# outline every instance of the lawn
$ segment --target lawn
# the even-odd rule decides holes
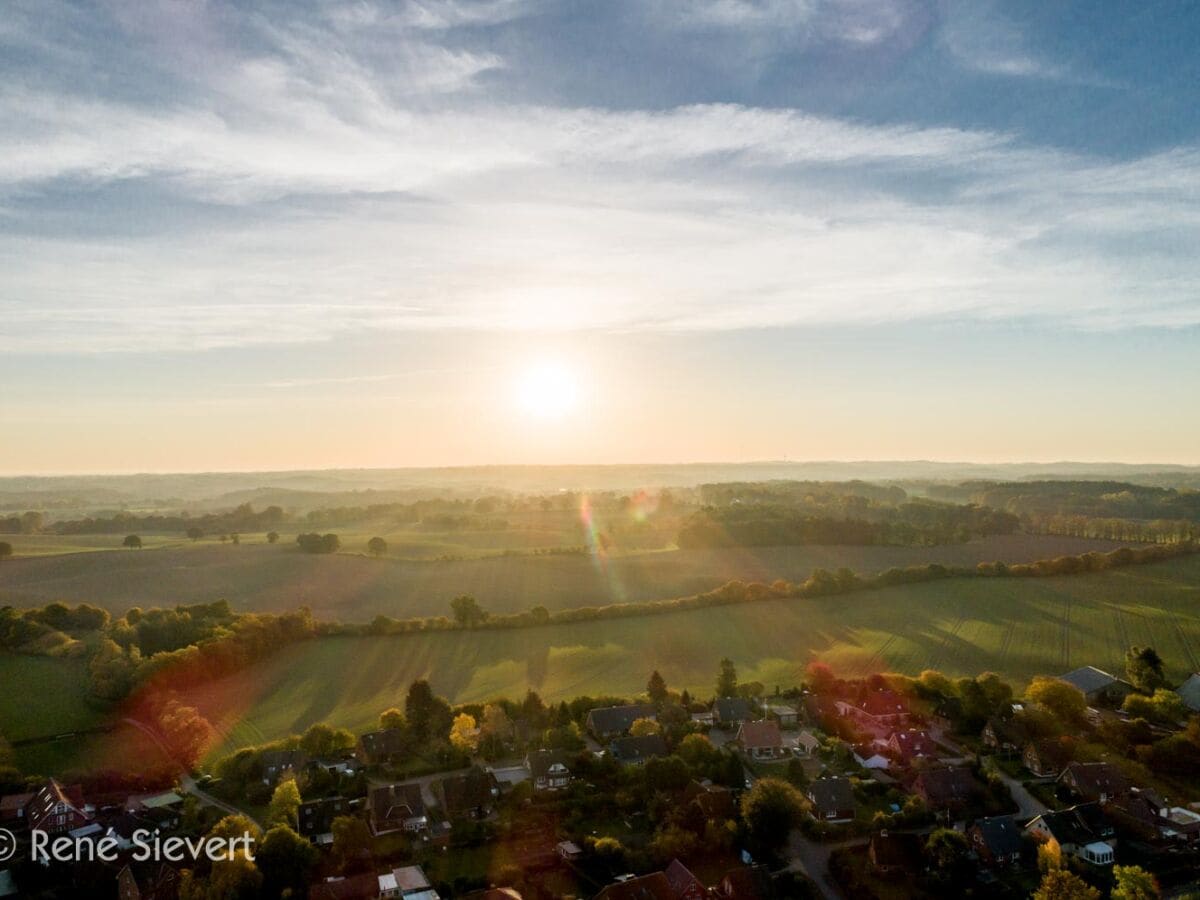
[[[0,731],[10,742],[59,734],[93,727],[104,721],[104,713],[87,702],[87,670],[84,661],[33,656],[24,656],[0,652]]]
[[[447,614],[451,598],[472,593],[484,607],[498,613],[518,612],[539,605],[554,609],[674,597],[708,590],[730,580],[803,580],[816,568],[836,569],[845,566],[865,575],[890,567],[929,563],[965,565],[994,560],[1017,562],[1111,548],[1116,544],[1069,538],[1014,535],[934,547],[878,547],[822,546],[637,552],[601,561],[584,555],[526,555],[441,561],[367,557],[359,552],[322,556],[300,554],[288,533],[277,546],[266,545],[261,535],[246,535],[238,547],[209,539],[153,549],[20,557],[28,547],[19,536],[13,542],[18,557],[0,564],[0,598],[13,605],[39,605],[56,600],[94,603],[119,614],[133,605],[146,607],[227,599],[240,611],[286,611],[306,604],[322,619],[365,623],[381,613],[397,618]],[[365,547],[365,531],[346,547]],[[110,546],[119,544],[119,537],[103,536]]]

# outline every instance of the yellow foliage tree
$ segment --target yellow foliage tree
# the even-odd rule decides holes
[[[453,747],[461,752],[469,754],[475,752],[478,742],[479,732],[475,718],[467,713],[460,713],[453,721],[449,735],[449,739]]]

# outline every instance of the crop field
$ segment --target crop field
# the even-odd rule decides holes
[[[511,631],[453,632],[389,637],[324,639],[296,646],[252,669],[212,685],[193,698],[224,734],[223,749],[280,737],[322,720],[357,729],[370,728],[381,710],[401,703],[408,684],[416,677],[429,677],[436,690],[456,702],[478,701],[501,695],[519,696],[531,686],[549,700],[608,693],[629,694],[643,690],[649,670],[658,668],[672,687],[710,695],[718,660],[727,654],[736,662],[742,681],[761,681],[767,689],[798,683],[806,663],[819,658],[846,675],[890,670],[916,674],[929,667],[962,676],[992,670],[1021,686],[1036,674],[1058,674],[1087,663],[1119,673],[1126,648],[1135,643],[1154,645],[1165,658],[1170,675],[1180,681],[1200,664],[1200,558],[1191,558],[1088,575],[1033,579],[960,579],[891,588],[817,600],[781,600],[648,617]]]
[[[1113,548],[1115,543],[1062,537],[1012,535],[932,547],[819,546],[653,551],[615,555],[604,562],[585,555],[519,555],[442,561],[368,557],[354,552],[325,556],[302,554],[293,544],[266,545],[260,536],[248,536],[237,546],[210,541],[152,549],[19,557],[0,563],[0,604],[33,606],[55,601],[94,603],[118,614],[133,606],[150,607],[228,599],[237,610],[284,612],[307,604],[318,618],[363,623],[382,613],[396,618],[447,614],[451,598],[472,593],[485,608],[497,613],[518,612],[540,604],[550,610],[675,597],[705,591],[732,579],[769,581],[779,578],[802,581],[815,568],[848,567],[864,575],[892,567],[930,563],[966,565],[995,560],[1018,562]],[[19,537],[13,540],[18,555],[24,546]],[[120,538],[103,536],[111,547]]]

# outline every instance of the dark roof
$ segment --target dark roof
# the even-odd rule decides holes
[[[1011,856],[1020,852],[1022,844],[1021,831],[1015,822],[1012,816],[999,816],[977,820],[973,827],[977,829],[981,838],[991,854],[997,857]]]
[[[911,730],[893,732],[891,739],[898,747],[900,752],[906,757],[927,756],[936,755],[937,745],[926,731],[910,729]]]
[[[753,710],[749,702],[743,698],[722,698],[715,701],[714,713],[717,720],[723,722],[740,722],[749,720],[754,718]]]
[[[907,711],[907,707],[903,699],[893,691],[887,689],[869,692],[858,705],[860,709],[873,716],[905,714]]]
[[[855,809],[855,802],[853,792],[849,779],[842,777],[819,778],[810,783],[807,795],[820,812],[825,813]]]
[[[622,733],[627,732],[636,720],[642,718],[655,718],[655,711],[652,706],[643,704],[633,704],[631,705],[597,708],[590,711],[587,718],[587,725],[590,731],[602,734]]]
[[[724,876],[718,890],[718,895],[729,900],[769,900],[775,896],[769,873],[762,865],[733,869]]]
[[[608,885],[596,896],[596,900],[676,900],[676,894],[663,872],[656,872],[651,874]]]
[[[1066,682],[1077,688],[1086,695],[1106,688],[1117,683],[1123,683],[1114,676],[1093,666],[1085,666],[1059,676],[1059,680]]]
[[[396,814],[402,813],[405,818],[415,818],[425,815],[425,806],[422,796],[420,783],[412,782],[377,787],[370,792],[369,805],[372,817],[379,819],[391,818]]]
[[[402,752],[406,743],[403,729],[388,729],[380,731],[369,732],[360,736],[359,740],[364,752],[371,757],[380,757],[392,755]]]
[[[691,781],[684,795],[693,802],[708,819],[719,818],[724,819],[735,818],[736,806],[732,792],[722,785],[705,784],[695,781]]]
[[[737,737],[744,747],[763,747],[778,748],[782,747],[782,737],[778,723],[773,720],[762,720],[754,722],[743,722],[740,726]]]
[[[545,777],[553,765],[561,765],[570,770],[571,762],[571,756],[566,751],[541,749],[529,753],[527,757],[527,765],[534,778]]]
[[[869,844],[869,851],[875,864],[882,867],[892,867],[917,868],[922,858],[922,849],[920,836],[907,832],[895,833],[879,832],[872,835]]]
[[[1097,803],[1084,803],[1063,810],[1046,812],[1031,821],[1030,826],[1041,820],[1060,844],[1083,845],[1112,834],[1112,828],[1106,821]]]
[[[333,819],[340,817],[351,815],[353,811],[350,800],[340,797],[331,797],[301,803],[298,816],[299,833],[310,838],[319,835],[331,833]]]
[[[695,875],[682,863],[678,859],[674,859],[663,872],[677,897],[683,897],[687,891],[699,892],[700,897],[706,893],[703,885]]]
[[[1099,799],[1101,795],[1113,796],[1127,792],[1130,785],[1124,774],[1114,765],[1104,762],[1073,762],[1068,764],[1059,777],[1059,781],[1065,781],[1069,774],[1079,794],[1089,800]]]
[[[1030,749],[1036,754],[1038,759],[1043,766],[1049,766],[1056,769],[1061,769],[1070,760],[1072,753],[1071,747],[1056,739],[1046,739],[1033,742],[1025,749],[1027,753]]]
[[[306,755],[300,749],[285,749],[283,750],[271,750],[262,752],[260,758],[264,769],[301,768],[306,761]]]
[[[996,739],[1003,743],[1018,745],[1024,745],[1029,739],[1028,729],[1016,718],[1003,719],[995,717],[988,720],[985,729],[990,728]]]
[[[918,774],[916,781],[929,804],[934,806],[949,805],[966,801],[980,786],[970,769],[961,767],[928,768]]]
[[[379,880],[377,874],[365,873],[311,885],[308,894],[309,900],[369,900],[375,900],[379,895]]]
[[[621,737],[613,740],[610,745],[610,752],[614,759],[622,763],[635,762],[655,757],[662,757],[667,755],[668,751],[664,738],[658,734],[653,735]]]
[[[489,807],[494,803],[499,791],[499,784],[494,774],[486,771],[478,766],[474,766],[466,773],[447,777],[434,782],[433,789],[441,801],[443,813],[452,818],[479,808]]]

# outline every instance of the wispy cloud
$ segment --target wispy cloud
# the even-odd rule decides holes
[[[1038,145],[1017,134],[981,129],[865,122],[774,106],[711,102],[647,110],[538,101],[490,88],[487,79],[520,64],[518,58],[463,41],[460,34],[537,15],[544,4],[424,2],[385,10],[372,5],[324,6],[308,17],[240,20],[241,45],[210,7],[192,9],[178,28],[209,47],[219,66],[160,56],[153,40],[138,65],[158,67],[175,86],[163,96],[77,90],[56,78],[10,79],[0,90],[0,195],[5,207],[0,243],[0,350],[29,352],[178,350],[320,340],[377,330],[492,329],[733,329],[800,323],[887,322],[926,318],[1027,319],[1088,327],[1200,324],[1200,269],[1189,249],[1200,237],[1200,150],[1191,146],[1120,161]],[[896,29],[895,5],[825,4],[715,0],[698,5],[658,4],[680,27],[771,30],[773,23],[838,30],[840,40],[870,44]],[[55,235],[34,227],[44,193],[128,188],[153,184],[158,198],[254,212],[253,218],[215,226],[205,221],[124,241],[105,236],[107,221],[140,214],[136,207],[79,205],[72,214],[92,227]],[[174,33],[169,5],[122,31],[131,42]],[[1020,65],[1021,48],[1012,36],[970,57],[987,65]],[[27,22],[6,35],[30,54],[43,52],[36,24]]]

